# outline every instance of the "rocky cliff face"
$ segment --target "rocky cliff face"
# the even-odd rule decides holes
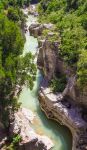
[[[39,92],[39,100],[41,108],[46,114],[48,118],[54,119],[62,124],[67,126],[70,130],[72,134],[73,140],[72,146],[72,150],[86,150],[87,148],[87,112],[85,111],[84,104],[87,105],[87,92],[85,91],[81,93],[76,84],[76,75],[75,75],[73,70],[64,64],[64,62],[60,59],[58,55],[59,47],[59,42],[57,41],[49,41],[47,37],[43,39],[42,40],[40,36],[39,38],[39,51],[37,63],[39,69],[43,70],[44,74],[44,79],[42,83],[41,84],[41,88]],[[49,88],[48,90],[48,83],[53,77],[55,73],[57,73],[66,74],[67,80],[67,82],[66,87],[62,93],[54,94],[52,92]],[[37,36],[39,36],[42,34],[38,34],[39,32],[38,33],[37,31]],[[50,34],[50,38],[52,35],[53,34]],[[39,31],[39,25],[38,27],[38,31]],[[34,30],[37,30],[37,29],[34,28]],[[32,33],[34,34],[36,31]],[[83,107],[82,105],[83,103]]]
[[[65,97],[64,99],[62,94],[56,94],[56,95],[52,93],[52,91],[48,88],[41,86],[41,90],[39,92],[39,100],[41,108],[45,113],[46,115],[49,119],[53,119],[57,121],[62,125],[63,125],[67,126],[70,130],[72,134],[73,141],[72,146],[72,150],[86,150],[87,148],[87,121],[84,120],[82,116],[83,111],[81,107],[79,107],[73,103],[72,102],[70,98],[71,97]]]
[[[65,89],[63,93],[65,94],[63,95],[70,96],[72,100],[73,100],[77,103],[85,105],[87,105],[87,89],[86,89],[83,91],[82,91],[77,87],[76,82],[76,76],[71,68],[65,65],[63,61],[59,58],[58,53],[59,47],[59,43],[57,42],[52,42],[46,39],[39,41],[40,45],[39,43],[39,51],[38,58],[37,62],[38,68],[43,70],[45,78],[49,79],[48,80],[52,79],[52,78],[57,71],[57,73],[66,74],[66,76],[68,80],[67,79],[67,84]]]
[[[19,134],[22,140],[21,141],[19,144],[18,150],[49,150],[52,146],[53,148],[53,144],[51,140],[47,137],[43,135],[44,136],[42,136],[38,134],[32,129],[31,124],[34,123],[34,118],[36,117],[31,111],[24,108],[21,108],[19,111],[14,114],[14,116],[15,118],[13,123],[11,124],[10,125],[10,135],[12,136],[14,134]]]
[[[58,42],[51,42],[48,40],[44,40],[43,42],[42,40],[42,45],[39,50],[38,61],[37,59],[38,68],[42,69],[44,73],[44,76],[49,80],[53,77],[56,71],[57,65],[57,61],[58,63],[57,59],[58,57],[57,58],[58,53],[57,49],[58,51]]]
[[[67,84],[65,90],[64,89],[64,93],[66,96],[70,96],[72,100],[74,100],[76,103],[86,105],[87,107],[87,89],[84,89],[83,91],[78,88],[80,87],[77,87],[76,80],[76,76],[73,70],[62,61],[64,60],[61,60],[58,54],[59,50],[60,42],[56,41],[50,41],[47,37],[43,39],[41,39],[41,35],[44,28],[44,25],[38,24],[38,27],[32,24],[30,27],[30,32],[32,36],[32,34],[35,35],[37,38],[39,35],[39,51],[38,55],[37,64],[39,69],[43,70],[45,78],[48,78],[46,79],[51,80],[55,73],[58,73],[65,74],[68,80],[67,79]],[[45,25],[45,29],[51,29],[52,27],[53,26],[48,24],[48,26]],[[53,35],[53,33],[49,33],[48,37],[49,36],[52,37]]]

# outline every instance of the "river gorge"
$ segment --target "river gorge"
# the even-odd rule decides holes
[[[41,135],[45,135],[49,137],[52,141],[54,145],[55,146],[51,149],[54,150],[71,150],[72,148],[72,137],[71,133],[68,128],[64,127],[66,126],[61,125],[55,121],[50,120],[46,118],[45,114],[41,111],[39,104],[38,97],[38,92],[40,84],[41,81],[43,77],[38,69],[37,74],[37,76],[36,81],[35,81],[33,90],[31,92],[27,87],[23,87],[23,89],[21,93],[19,98],[19,102],[21,102],[23,107],[27,108],[33,112],[34,112],[35,116],[35,118],[33,124],[31,124],[32,128],[39,134]],[[25,34],[26,40],[24,48],[24,53],[22,54],[27,54],[25,53],[30,52],[35,55],[38,49],[38,40],[32,36],[31,37],[29,32],[28,30]],[[26,25],[27,23],[28,29],[31,24],[36,22],[37,21],[37,17],[35,17],[32,15],[28,15],[27,21]],[[25,15],[26,13],[27,15],[28,11],[26,8],[24,11]]]
[[[87,14],[87,0],[41,0],[0,0],[0,150],[87,150]]]

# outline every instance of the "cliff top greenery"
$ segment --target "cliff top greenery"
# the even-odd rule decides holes
[[[44,29],[42,33],[41,38],[44,39],[45,38],[51,42],[55,42],[60,40],[60,37],[58,32],[55,32],[57,31],[53,28],[54,29]]]
[[[20,8],[21,7],[24,5],[22,4],[29,5],[29,1],[27,0],[24,1],[20,0],[0,0],[0,112],[2,112],[0,117],[1,117],[3,123],[8,129],[10,122],[10,118],[12,118],[13,112],[18,109],[18,108],[20,105],[18,102],[16,97],[14,97],[16,90],[19,90],[19,93],[21,90],[23,85],[25,85],[29,87],[31,90],[33,87],[33,81],[35,81],[36,75],[36,67],[34,63],[34,55],[33,57],[31,53],[29,53],[24,56],[22,55],[25,41],[25,38],[22,31],[24,29],[25,25],[26,18]]]
[[[49,22],[54,23],[57,28],[60,33],[61,39],[60,52],[60,56],[67,65],[74,69],[76,75],[77,73],[77,84],[81,87],[85,87],[87,84],[87,0],[48,0],[40,0],[40,2],[38,6],[38,11],[40,15],[39,17],[39,21],[42,22],[48,23]]]

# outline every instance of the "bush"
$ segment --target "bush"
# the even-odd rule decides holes
[[[18,10],[12,7],[8,9],[8,18],[14,21],[19,21],[20,18],[19,17]]]
[[[9,150],[13,150],[18,149],[19,142],[21,141],[21,136],[19,135],[14,135],[12,139],[10,140],[12,141],[10,145],[5,149]]]
[[[83,50],[80,55],[79,60],[77,66],[77,70],[78,80],[77,78],[78,83],[82,88],[87,86],[87,50]]]
[[[62,74],[59,78],[55,77],[56,78],[52,79],[51,84],[52,85],[50,85],[53,92],[63,92],[63,91],[65,88],[67,81],[66,82],[66,77],[63,75]]]

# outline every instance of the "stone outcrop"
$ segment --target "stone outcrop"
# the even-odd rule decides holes
[[[87,107],[87,88],[85,89],[79,89],[79,86],[78,88],[75,76],[72,76],[68,81],[68,83],[65,90],[67,91],[66,94],[67,95],[71,97],[74,102],[75,100],[75,103],[77,103],[81,105],[83,105]],[[75,79],[73,82],[74,77]],[[70,86],[70,84],[71,84],[71,85]]]
[[[42,33],[43,29],[43,25],[39,24],[40,23],[37,23],[30,25],[29,29],[30,33],[30,35],[31,35],[35,37],[37,37],[39,34],[39,37]]]
[[[41,36],[42,33],[44,29],[49,29],[53,28],[53,24],[46,24],[34,23],[36,24],[31,24],[29,28],[30,34],[31,35],[33,35],[35,37]]]
[[[57,74],[65,74],[67,79],[67,83],[64,93],[65,91],[65,95],[70,96],[73,101],[75,101],[75,103],[82,104],[87,106],[87,89],[82,89],[81,91],[77,85],[77,81],[76,83],[77,78],[75,74],[74,70],[72,70],[69,66],[65,65],[65,64],[61,58],[60,58],[58,54],[59,54],[59,52],[60,42],[56,41],[54,41],[54,42],[50,40],[46,37],[45,39],[41,39],[41,38],[40,36],[39,45],[39,50],[37,62],[38,68],[42,70],[44,73],[45,78],[49,80],[51,80],[54,75]],[[54,35],[50,34],[50,38],[51,37]]]
[[[45,37],[44,39],[40,37],[39,38],[39,50],[37,62],[38,68],[41,69],[44,73],[44,79],[42,83],[41,82],[41,87],[39,93],[39,100],[41,108],[45,113],[49,119],[53,119],[59,122],[63,125],[67,126],[70,130],[72,134],[73,141],[72,146],[72,150],[86,150],[87,148],[87,112],[84,111],[84,107],[81,105],[83,104],[87,105],[87,90],[81,93],[76,84],[76,78],[77,78],[73,70],[68,66],[66,66],[62,59],[61,60],[58,54],[59,54],[59,50],[60,42],[56,41],[57,40],[53,41],[49,39],[54,35],[51,33],[48,35],[50,38]],[[55,74],[59,74],[57,73],[66,74],[67,82],[66,87],[62,93],[54,94],[52,92],[48,87],[49,87],[49,82],[53,77]],[[37,36],[41,36],[41,32],[42,32],[41,30],[39,35],[39,27],[38,30]],[[34,28],[34,30],[37,30],[37,28]],[[36,31],[32,33],[35,34]]]
[[[36,18],[38,16],[38,12],[36,10],[36,6],[34,5],[30,5],[28,12],[30,14],[35,16]]]
[[[83,111],[81,107],[78,107],[78,105],[75,105],[70,98],[71,97],[62,97],[64,96],[60,93],[56,94],[53,94],[51,90],[48,88],[46,88],[42,83],[41,90],[39,92],[39,100],[41,108],[45,113],[46,115],[49,119],[53,119],[59,122],[60,122],[61,125],[63,125],[67,126],[70,130],[72,134],[73,141],[72,146],[72,150],[86,150],[87,148],[87,121],[84,120],[82,116]]]
[[[35,116],[31,111],[24,108],[21,108],[19,111],[14,114],[15,118],[14,122],[11,124],[10,125],[10,135],[17,134],[19,134],[22,140],[21,141],[19,144],[18,150],[25,150],[23,149],[28,150],[49,150],[52,146],[53,148],[53,144],[51,140],[47,137],[43,135],[44,136],[39,135],[36,133],[35,132],[32,128],[31,125],[34,121],[34,118]]]
[[[49,79],[48,80],[52,79],[52,78],[56,72],[57,73],[66,74],[67,82],[66,88],[64,92],[65,92],[67,96],[70,96],[72,100],[73,100],[77,103],[85,105],[87,105],[87,89],[85,89],[82,91],[77,87],[76,82],[76,75],[75,75],[73,70],[68,66],[66,66],[64,62],[60,58],[58,55],[59,47],[60,43],[56,41],[54,42],[50,41],[47,39],[42,39],[44,40],[39,40],[39,51],[38,55],[37,64],[39,69],[43,70],[44,74],[45,77]]]
[[[41,40],[43,41],[39,41],[42,42],[42,45],[39,50],[38,58],[37,62],[38,68],[43,70],[44,74],[45,77],[48,78],[49,81],[54,75],[56,71],[57,65],[58,56],[57,58],[58,54],[58,50],[57,52],[59,43],[57,42],[51,42],[48,40]]]

